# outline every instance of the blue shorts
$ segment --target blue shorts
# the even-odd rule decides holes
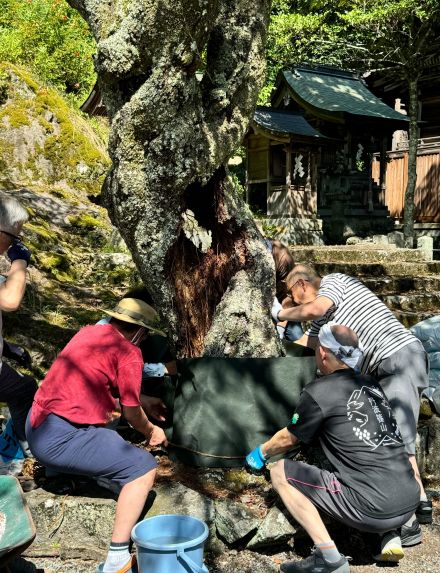
[[[87,476],[96,478],[101,477],[109,479],[122,486],[138,478],[156,468],[157,464],[155,458],[148,452],[132,445],[125,441],[116,431],[101,427],[76,425],[51,413],[38,428],[31,428],[29,412],[26,424],[26,435],[32,454],[47,468],[60,472]]]

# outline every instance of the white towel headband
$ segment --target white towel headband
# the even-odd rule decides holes
[[[331,327],[337,324],[334,322],[328,322],[321,327],[318,336],[320,344],[331,351],[338,359],[346,364],[354,370],[363,356],[363,348],[359,340],[358,347],[348,346],[341,345],[335,338],[332,332]]]

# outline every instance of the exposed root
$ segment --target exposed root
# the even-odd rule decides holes
[[[181,233],[170,256],[170,276],[175,286],[175,301],[179,322],[179,342],[178,355],[188,357],[197,357],[203,353],[205,335],[209,330],[215,310],[228,286],[231,279],[247,263],[247,251],[243,232],[226,216],[223,200],[225,171],[221,168],[205,187],[194,185],[187,190],[186,206],[194,212],[199,224],[212,231],[212,247],[205,253],[201,252]]]

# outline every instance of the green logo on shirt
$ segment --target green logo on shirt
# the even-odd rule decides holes
[[[298,422],[299,418],[299,414],[297,413],[295,413],[292,417],[291,423],[294,424],[296,424]]]

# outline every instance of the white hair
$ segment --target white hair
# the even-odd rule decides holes
[[[1,193],[0,196],[0,230],[15,233],[18,227],[27,221],[29,217],[25,208],[20,204],[18,200],[5,194]]]

